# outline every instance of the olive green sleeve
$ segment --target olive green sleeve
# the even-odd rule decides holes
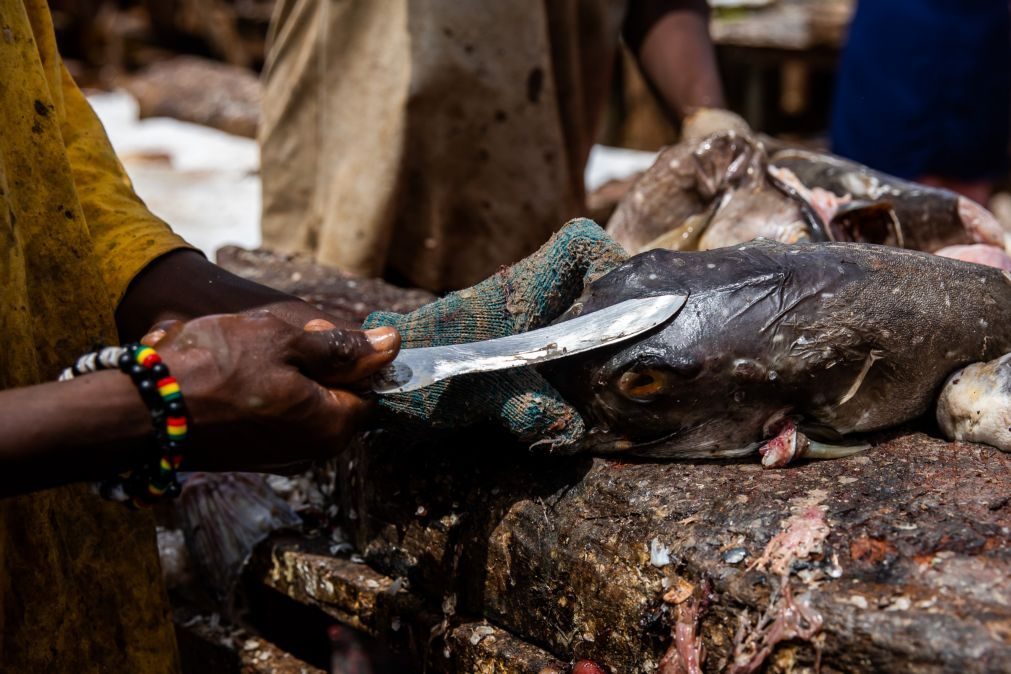
[[[101,123],[66,69],[61,64],[62,92],[65,113],[62,125],[62,131],[75,186],[93,240],[94,250],[113,308],[119,304],[133,278],[155,259],[173,250],[192,247],[172,231],[166,223],[152,214],[136,194],[122,165],[115,154]]]

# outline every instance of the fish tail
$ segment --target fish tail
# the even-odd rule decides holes
[[[272,490],[263,475],[251,473],[192,473],[185,482],[175,510],[181,524],[190,558],[206,585],[222,598],[229,595],[240,574],[242,568],[251,555],[254,547],[276,530],[299,527],[301,520],[288,503]]]

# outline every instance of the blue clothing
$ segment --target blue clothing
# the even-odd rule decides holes
[[[831,128],[833,152],[908,180],[929,175],[968,181],[994,177],[1007,169],[1011,107],[1011,19],[1008,0],[864,0],[859,3],[840,66]]]

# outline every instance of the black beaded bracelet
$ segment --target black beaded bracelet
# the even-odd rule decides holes
[[[180,490],[176,473],[183,460],[183,448],[188,436],[188,413],[178,384],[153,348],[138,343],[121,347],[107,347],[82,357],[59,376],[62,382],[75,376],[105,369],[118,369],[130,377],[151,414],[158,451],[157,455],[133,469],[101,484],[98,491],[106,498],[127,503],[136,508],[148,507],[163,496],[176,496]]]

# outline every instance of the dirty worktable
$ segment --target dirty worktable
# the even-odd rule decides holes
[[[828,95],[824,88],[834,74],[855,5],[854,0],[779,0],[762,7],[747,9],[743,8],[714,11],[710,31],[718,53],[725,86],[733,107],[739,109],[753,128],[769,130],[769,123],[784,114],[793,118],[801,118],[806,114],[820,118],[826,111],[818,112],[820,99]]]
[[[710,33],[715,44],[728,46],[800,51],[822,47],[833,49],[841,48],[856,3],[852,0],[781,0],[764,7],[723,10],[715,9],[710,25]]]
[[[645,463],[587,457],[541,458],[477,430],[469,435],[436,436],[420,441],[378,433],[362,441],[339,459],[341,522],[358,549],[355,557],[333,555],[326,537],[277,538],[262,547],[247,571],[247,583],[350,624],[398,647],[435,672],[563,672],[572,659],[592,658],[613,672],[684,672],[669,652],[672,642],[688,655],[701,643],[706,651],[703,672],[804,671],[843,672],[1011,672],[1011,456],[985,446],[943,442],[913,431],[891,433],[864,455],[767,472],[754,461]],[[259,280],[278,280],[313,277],[273,259]],[[700,603],[708,603],[696,628],[693,617]],[[258,258],[246,254],[247,275]]]

